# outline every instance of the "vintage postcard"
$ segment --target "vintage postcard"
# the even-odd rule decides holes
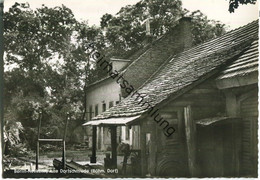
[[[258,0],[0,0],[0,66],[1,70],[0,87],[1,136],[2,178],[197,178],[238,178],[242,177],[258,178],[258,38],[259,31],[258,12]]]

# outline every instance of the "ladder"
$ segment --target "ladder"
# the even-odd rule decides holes
[[[39,150],[40,142],[62,142],[63,146],[62,153],[62,168],[65,169],[66,167],[66,161],[65,157],[66,153],[65,148],[65,141],[67,129],[68,123],[68,121],[71,117],[69,113],[67,113],[65,127],[63,137],[62,139],[41,139],[40,136],[40,132],[42,116],[42,109],[39,114],[38,123],[38,128],[37,139],[36,156],[36,170],[38,170],[39,166],[38,167],[39,159]]]

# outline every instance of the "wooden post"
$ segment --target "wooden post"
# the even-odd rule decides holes
[[[237,131],[238,128],[237,125],[232,124],[231,126],[232,136],[232,164],[232,174],[239,176],[240,162],[240,151],[241,137],[241,133],[236,133],[242,131]],[[227,116],[232,117],[238,117],[239,115],[239,101],[237,97],[234,93],[235,92],[225,91],[224,91],[226,98],[226,108]]]
[[[97,138],[97,127],[96,126],[92,126],[92,155],[90,159],[91,164],[92,163],[96,163],[96,152]]]
[[[64,170],[66,167],[66,160],[65,157],[66,156],[65,152],[66,154],[65,149],[65,140],[63,140],[63,147],[62,160],[62,166]]]
[[[112,157],[112,163],[114,168],[117,168],[117,130],[116,126],[109,127],[111,128],[111,141]]]
[[[192,118],[192,114],[191,107],[190,105],[184,108],[185,131],[186,133],[186,137],[188,156],[188,163],[190,174],[193,177],[197,176],[196,158],[196,127],[194,122]]]
[[[187,146],[185,132],[186,132],[185,130],[184,113],[184,109],[181,107],[180,109],[179,107],[175,109],[177,109],[178,128],[178,132],[180,144],[181,150],[180,157],[185,160],[183,162],[183,167],[185,170],[185,172],[189,172],[188,158],[188,154],[186,153],[187,151]]]
[[[65,126],[63,137],[63,146],[62,157],[62,161],[63,169],[67,168],[66,167],[66,148],[65,143],[67,130],[68,122],[69,118],[70,120],[70,115],[68,112],[67,114]]]
[[[36,170],[38,170],[39,156],[39,141],[37,140],[36,154]]]
[[[36,170],[38,170],[39,156],[39,146],[40,132],[41,123],[42,115],[42,111],[40,111],[39,113],[38,124],[38,128],[37,139],[37,143],[36,147],[37,145],[36,150]]]
[[[178,127],[178,134],[181,140],[184,141],[185,141],[185,128],[184,124],[185,124],[183,120],[183,115],[184,113],[183,108],[178,108],[177,111]]]
[[[70,118],[70,116],[68,112],[67,115],[66,120],[64,133],[63,136],[63,140],[65,141],[67,130],[68,125],[68,121]]]
[[[147,171],[147,164],[146,149],[147,148],[146,145],[146,133],[144,129],[144,125],[142,123],[140,126],[140,140],[141,156],[141,175],[144,176],[146,175]]]

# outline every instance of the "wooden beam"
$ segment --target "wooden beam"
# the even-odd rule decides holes
[[[218,89],[210,88],[211,89],[207,88],[197,88],[192,90],[187,94],[194,94],[192,95],[197,94],[201,95],[204,94],[211,94],[214,93],[212,94],[219,93],[219,90]]]
[[[66,157],[65,159],[66,155],[65,147],[66,149],[65,144],[65,140],[63,141],[63,145],[62,158],[62,166],[64,170],[66,167]]]
[[[146,175],[147,171],[147,164],[146,149],[147,148],[146,145],[146,134],[145,129],[143,123],[140,126],[140,140],[141,156],[141,175],[144,176]]]
[[[39,142],[61,142],[64,140],[62,139],[38,139]]]
[[[42,109],[40,113],[39,112],[38,125],[38,132],[37,137],[36,154],[36,170],[38,170],[39,154],[39,143],[42,142],[63,142],[62,159],[63,169],[67,168],[66,167],[66,162],[65,155],[66,157],[65,146],[65,141],[67,129],[68,121],[69,117],[70,119],[69,112],[67,115],[65,127],[64,132],[63,139],[40,139],[40,131],[41,125],[42,113]]]
[[[255,84],[257,85],[258,81],[258,71],[251,73],[243,76],[230,78],[221,79],[217,79],[216,82],[218,88],[221,89],[235,88],[236,87],[246,86],[250,85]]]
[[[178,123],[177,121],[178,127],[178,132],[179,136],[183,143],[184,141],[185,143],[185,124],[183,118],[184,111],[182,107],[181,109],[178,109],[177,112],[177,117]],[[183,148],[184,150],[186,146],[184,143],[183,144],[182,142]]]
[[[40,133],[41,123],[42,113],[41,112],[39,113],[38,124],[37,136],[37,140],[41,139],[40,138]]]
[[[37,145],[36,150],[36,170],[38,170],[39,156],[39,142],[37,139],[37,143],[36,147]]]
[[[68,122],[69,118],[70,120],[70,115],[68,112],[67,114],[65,126],[63,137],[63,144],[62,159],[62,165],[64,170],[66,167],[66,144],[65,143],[67,130]]]
[[[196,127],[194,122],[192,118],[192,114],[191,107],[190,105],[184,108],[185,133],[186,133],[186,139],[188,155],[188,163],[190,174],[192,177],[196,177],[198,174],[197,175],[196,157]]]
[[[67,114],[65,126],[63,137],[64,142],[66,138],[67,129],[68,125],[68,122],[70,118],[70,114],[68,112]]]
[[[110,127],[111,131],[111,144],[112,156],[112,160],[113,168],[117,168],[117,126],[112,126]]]
[[[42,109],[39,113],[38,122],[38,128],[37,137],[36,152],[36,170],[38,170],[39,156],[39,149],[40,135],[41,122],[42,116]]]
[[[90,159],[91,164],[92,163],[96,163],[96,152],[97,138],[97,127],[96,126],[92,126],[92,155]]]

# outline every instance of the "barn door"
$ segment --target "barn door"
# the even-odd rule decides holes
[[[243,126],[242,131],[242,150],[241,165],[241,169],[242,175],[249,176],[257,176],[257,158],[258,160],[257,151],[258,153],[257,146],[257,131],[258,125],[257,121],[258,117],[258,108],[257,95],[253,96],[251,96],[241,101],[240,107]]]

